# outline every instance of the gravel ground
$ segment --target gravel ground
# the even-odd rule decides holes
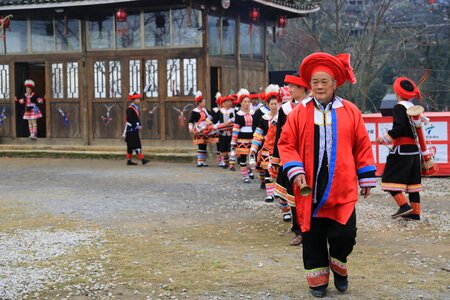
[[[264,194],[257,184],[247,185],[241,183],[240,172],[225,171],[212,166],[208,168],[196,168],[192,164],[152,162],[146,166],[127,167],[123,161],[109,160],[0,158],[0,179],[1,185],[0,206],[13,209],[24,209],[32,216],[49,214],[70,219],[84,220],[97,226],[96,230],[79,229],[70,231],[41,228],[30,230],[17,229],[0,233],[0,299],[39,298],[40,292],[46,292],[59,283],[64,295],[68,297],[83,295],[94,298],[100,294],[95,292],[108,290],[111,286],[98,284],[96,279],[105,275],[104,265],[109,262],[108,250],[103,248],[105,232],[112,231],[129,235],[139,235],[141,229],[133,224],[149,221],[158,223],[168,219],[184,218],[186,226],[198,227],[207,224],[235,221],[239,228],[242,221],[251,219],[274,220],[279,219],[279,210],[263,202]],[[450,271],[450,263],[448,238],[450,229],[449,210],[450,178],[433,178],[423,180],[427,189],[423,194],[423,221],[417,222],[392,220],[389,216],[396,210],[395,203],[378,188],[373,190],[371,197],[360,200],[357,209],[359,231],[367,233],[364,242],[376,244],[376,238],[388,235],[401,244],[405,240],[443,248],[440,255],[429,258],[406,246],[400,246],[394,255],[405,255],[404,264],[412,266],[426,266],[428,272]],[[99,260],[83,262],[67,260],[64,267],[47,263],[84,248],[91,248],[102,252]],[[450,284],[447,291],[428,294],[418,291],[421,298],[450,298]],[[89,282],[88,286],[64,284],[77,276],[85,276]],[[203,298],[217,298],[250,297],[243,294],[231,294],[209,296],[207,292]],[[256,298],[271,299],[270,293],[261,293]],[[177,298],[162,294],[153,298]],[[393,298],[409,298],[408,294],[401,297],[394,293]],[[414,234],[426,230],[426,235]],[[392,251],[386,247],[385,253]],[[416,291],[410,289],[411,295]]]

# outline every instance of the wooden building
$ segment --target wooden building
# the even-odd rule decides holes
[[[24,81],[29,78],[35,80],[37,94],[47,99],[40,107],[44,115],[38,122],[39,143],[51,144],[98,145],[118,144],[121,140],[128,93],[136,91],[145,95],[141,105],[141,119],[144,125],[142,136],[144,145],[177,145],[186,143],[190,138],[186,123],[193,105],[194,93],[198,90],[202,91],[206,99],[212,99],[217,91],[226,94],[241,87],[256,91],[267,84],[267,43],[272,42],[286,18],[301,17],[319,10],[319,0],[265,0],[167,0],[163,1],[127,0],[0,0],[0,133],[3,143],[24,143],[29,134],[27,122],[22,119],[24,107],[14,100],[24,94]]]

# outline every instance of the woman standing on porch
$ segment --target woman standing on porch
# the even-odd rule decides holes
[[[37,123],[37,119],[42,117],[42,114],[37,105],[39,103],[43,103],[44,99],[37,96],[34,91],[35,86],[35,82],[33,80],[29,79],[24,82],[26,90],[24,96],[20,99],[15,99],[21,104],[25,104],[25,111],[22,119],[28,120],[30,134],[29,138],[33,139],[37,139],[37,130],[38,132]]]

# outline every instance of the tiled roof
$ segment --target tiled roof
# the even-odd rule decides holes
[[[0,10],[4,10],[9,9],[13,10],[43,8],[53,8],[64,7],[81,6],[103,4],[113,4],[118,3],[138,1],[139,0],[0,0]],[[250,0],[263,5],[268,6],[288,12],[299,14],[305,14],[319,10],[320,0]]]
[[[255,2],[281,9],[290,12],[304,14],[314,12],[320,10],[320,4],[321,0],[252,0]]]
[[[90,5],[109,4],[138,1],[136,0],[0,0],[0,10],[11,9],[18,9],[51,8],[66,7],[85,6]]]

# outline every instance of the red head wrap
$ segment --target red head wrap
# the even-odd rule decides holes
[[[274,84],[270,84],[266,87],[265,91],[265,95],[264,99],[267,103],[269,102],[271,98],[275,97],[279,103],[280,101],[281,103],[280,89],[278,85]]]
[[[216,99],[215,103],[216,101],[216,103],[219,107],[222,106],[223,99],[221,94],[218,92],[217,92],[215,97]]]
[[[261,95],[257,93],[251,93],[249,96],[250,99],[260,99]]]
[[[285,84],[293,84],[298,86],[303,87],[307,89],[310,89],[308,82],[305,81],[302,77],[293,75],[286,75],[284,81]]]
[[[231,95],[227,95],[222,97],[221,96],[221,100],[220,104],[222,105],[225,101],[231,100],[230,101],[234,102],[235,98]]]
[[[412,80],[406,77],[400,77],[395,80],[394,85],[394,90],[397,95],[404,99],[409,100],[413,98],[416,98],[421,99],[421,95],[420,91],[417,87]],[[413,86],[414,90],[410,92],[401,87],[400,83],[405,80],[410,82]]]
[[[335,79],[338,87],[344,84],[346,80],[347,80],[353,84],[356,84],[356,78],[350,65],[350,54],[340,54],[333,56],[330,54],[321,52],[317,52],[310,55],[305,58],[302,62],[299,72],[304,79],[309,83],[311,82],[311,78],[314,73],[322,71],[327,73]]]
[[[131,101],[135,100],[136,99],[142,99],[142,95],[141,95],[138,93],[135,93],[128,95],[128,100]]]
[[[238,103],[242,103],[243,99],[245,98],[249,98],[250,100],[250,92],[246,89],[242,88],[238,91],[237,95],[238,101]]]
[[[195,101],[196,103],[200,103],[203,98],[201,91],[197,91],[197,93],[195,95]]]
[[[35,86],[35,82],[33,80],[29,79],[28,79],[24,82],[24,86],[27,87],[34,88]]]
[[[260,93],[259,96],[260,99],[265,100],[266,95],[265,91],[264,91]]]

